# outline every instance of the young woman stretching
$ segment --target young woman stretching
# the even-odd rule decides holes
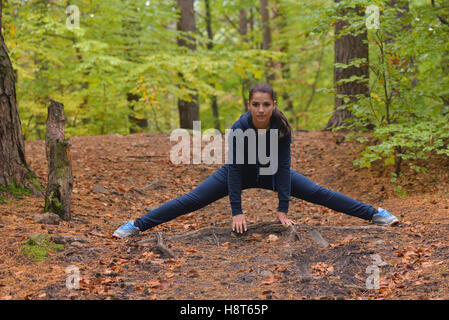
[[[259,131],[267,135],[265,140],[268,146],[271,139],[267,138],[270,129],[278,129],[278,164],[277,171],[271,175],[262,175],[260,169],[267,166],[262,165],[259,160],[248,162],[248,141],[244,146],[244,163],[236,163],[236,147],[233,147],[233,161],[229,161],[189,193],[169,201],[135,220],[127,222],[115,231],[113,235],[120,238],[137,235],[141,232],[182,215],[195,211],[221,198],[229,195],[232,212],[232,229],[240,234],[247,230],[246,217],[241,208],[241,191],[248,188],[262,188],[272,190],[278,193],[279,204],[277,209],[276,218],[284,225],[291,225],[295,223],[287,217],[290,195],[312,203],[322,205],[339,212],[364,219],[380,225],[392,225],[399,222],[397,218],[386,210],[381,208],[377,209],[347,196],[318,185],[306,177],[290,168],[291,160],[291,128],[285,116],[278,110],[276,96],[271,86],[267,84],[260,84],[253,87],[249,94],[248,112],[244,114],[233,125],[231,129],[235,130],[240,129],[244,132],[249,129],[255,130],[266,129]],[[229,143],[235,145],[234,140]],[[265,150],[272,150],[267,146]]]

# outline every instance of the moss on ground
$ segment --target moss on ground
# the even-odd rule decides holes
[[[10,184],[6,185],[0,185],[0,192],[7,193],[12,195],[16,197],[23,196],[21,195],[26,195],[28,196],[32,194],[31,190],[23,186],[25,185],[22,184],[16,185],[15,181]]]
[[[64,245],[52,242],[49,236],[45,234],[37,234],[32,236],[28,239],[24,241],[22,249],[22,253],[29,258],[35,262],[39,262],[45,260],[49,256],[49,252],[55,253],[64,250]]]

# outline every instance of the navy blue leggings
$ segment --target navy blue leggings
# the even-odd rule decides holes
[[[228,195],[227,180],[227,167],[223,166],[193,190],[186,194],[169,201],[135,220],[135,225],[142,231],[146,230],[155,226],[173,219],[177,217],[200,209],[211,203]],[[308,178],[291,169],[291,196],[316,204],[325,206],[333,210],[364,219],[369,221],[378,210],[373,207],[353,199],[345,195],[318,185]],[[242,189],[255,188],[262,188],[272,190],[272,185],[271,176],[260,176],[260,180],[257,183],[254,178],[249,181],[242,180]]]

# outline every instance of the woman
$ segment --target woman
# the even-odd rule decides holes
[[[284,225],[293,225],[293,221],[287,217],[290,195],[312,203],[322,205],[339,212],[364,219],[380,225],[393,225],[399,222],[397,218],[386,210],[381,208],[377,210],[373,207],[353,199],[340,193],[322,187],[290,168],[291,160],[290,150],[291,142],[291,128],[285,116],[278,110],[275,92],[269,84],[258,84],[252,88],[249,94],[248,112],[244,114],[233,124],[232,129],[236,130],[240,129],[244,132],[251,129],[266,135],[273,129],[278,129],[278,167],[274,174],[270,175],[261,174],[263,166],[258,159],[254,162],[248,161],[249,151],[249,137],[244,144],[244,163],[236,162],[236,150],[234,140],[230,141],[234,157],[189,193],[167,202],[137,219],[127,222],[115,231],[113,235],[120,238],[137,235],[141,232],[182,215],[195,211],[223,197],[229,195],[232,212],[232,229],[240,234],[247,230],[246,217],[241,208],[241,191],[248,188],[263,188],[278,192],[279,203],[276,214],[277,220]],[[267,145],[265,150],[270,150],[270,139],[265,138]],[[260,139],[259,134],[255,134],[257,141]]]

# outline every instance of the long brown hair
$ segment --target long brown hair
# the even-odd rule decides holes
[[[272,117],[276,124],[279,131],[279,140],[286,138],[291,138],[292,129],[287,119],[283,113],[277,108],[273,109]],[[265,83],[260,83],[262,84],[257,84],[250,90],[249,95],[249,101],[251,100],[254,93],[259,92],[269,93],[273,101],[277,101],[277,96],[274,90],[269,84]]]

